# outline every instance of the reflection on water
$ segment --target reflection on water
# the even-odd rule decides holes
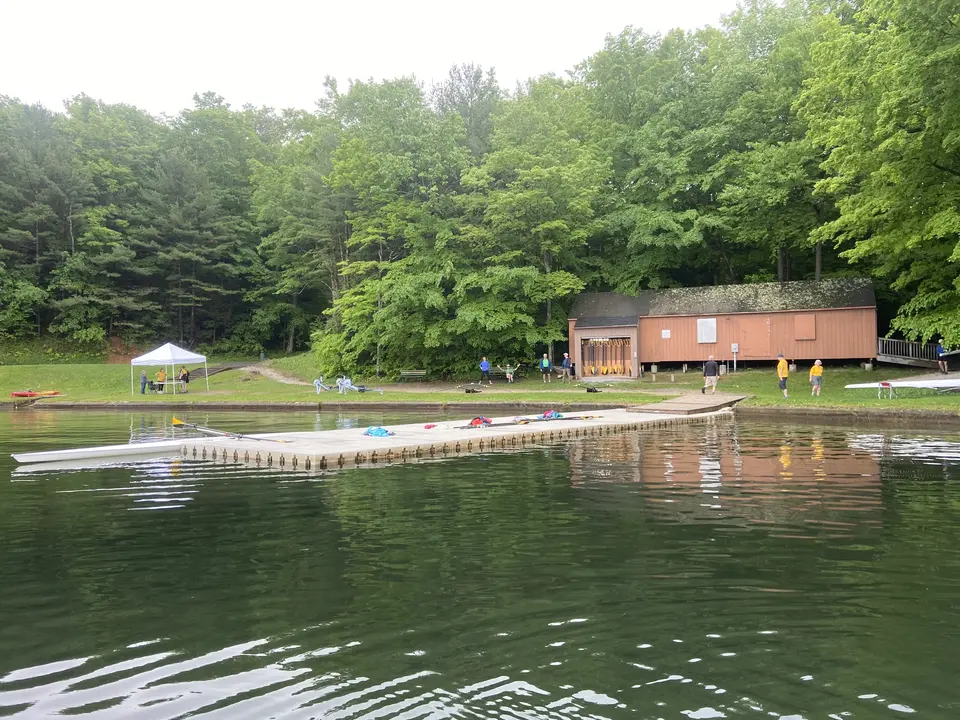
[[[0,488],[0,717],[241,718],[482,717],[532,718],[957,717],[960,695],[956,688],[960,547],[957,439],[798,426],[732,424],[593,438],[510,454],[476,455],[435,463],[343,471],[322,477],[163,459],[98,469],[17,476]],[[154,438],[173,431],[165,415],[22,413],[0,435],[3,451]],[[410,421],[416,417],[197,413],[184,420],[239,431],[354,427]]]

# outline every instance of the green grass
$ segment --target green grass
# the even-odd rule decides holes
[[[533,403],[549,405],[590,402],[643,404],[660,400],[662,396],[645,393],[634,387],[606,391],[602,394],[587,394],[582,387],[564,386],[556,382],[548,386],[528,381],[509,386],[501,382],[479,394],[466,394],[453,383],[410,383],[399,385],[367,383],[371,387],[383,387],[386,393],[350,393],[347,397],[329,391],[318,396],[312,386],[283,383],[246,370],[232,370],[211,376],[209,392],[202,380],[191,381],[187,395],[139,395],[139,368],[134,369],[135,395],[131,395],[129,365],[26,365],[0,367],[0,391],[4,402],[13,402],[8,393],[18,390],[59,390],[66,394],[61,399],[42,400],[45,405],[60,402],[144,403],[169,404],[196,403],[335,402],[458,403]],[[274,360],[269,366],[289,372],[289,365]],[[156,368],[146,368],[151,379]]]
[[[811,397],[808,376],[809,366],[801,365],[796,373],[791,374],[788,381],[789,398],[784,399],[778,387],[775,365],[772,361],[769,369],[752,369],[721,377],[718,391],[751,395],[743,404],[747,406],[916,409],[944,411],[960,411],[960,393],[937,393],[931,390],[904,390],[895,400],[878,399],[876,389],[846,390],[844,385],[859,383],[873,383],[885,380],[929,374],[934,371],[883,366],[873,371],[866,371],[859,368],[825,366],[823,376],[823,388],[820,397]],[[677,386],[687,390],[697,390],[703,383],[699,373],[676,374]]]
[[[314,355],[310,352],[306,352],[268,360],[266,364],[290,376],[308,382],[312,382],[320,373]]]
[[[343,401],[366,403],[449,403],[494,404],[522,403],[561,407],[571,403],[638,404],[656,402],[676,394],[698,390],[703,381],[699,373],[674,373],[675,382],[670,382],[670,372],[660,373],[655,383],[649,374],[642,380],[601,384],[601,394],[587,394],[582,386],[555,382],[546,386],[534,377],[509,385],[501,381],[479,394],[467,394],[453,382],[381,384],[367,380],[368,387],[383,387],[386,393],[352,393],[345,397],[332,392],[317,395],[312,386],[283,383],[246,370],[232,370],[212,376],[208,392],[202,380],[191,382],[188,395],[139,395],[139,369],[135,369],[136,395],[130,395],[130,367],[126,365],[93,364],[0,366],[0,393],[4,402],[13,402],[8,393],[17,390],[60,390],[66,394],[61,400],[43,400],[44,404],[60,402],[90,402],[113,403],[142,402],[159,404],[300,402],[332,404]],[[720,378],[720,391],[753,396],[743,403],[747,406],[912,409],[960,412],[960,394],[937,394],[931,391],[907,391],[896,400],[878,399],[875,390],[845,390],[843,385],[926,373],[909,369],[887,368],[869,372],[854,368],[825,367],[822,397],[811,398],[806,366],[790,376],[790,398],[782,398],[772,363],[770,369],[743,371]],[[267,367],[307,381],[316,377],[309,354],[268,361]],[[156,368],[147,368],[151,379]]]
[[[46,337],[27,340],[8,340],[0,341],[0,366],[56,364],[67,363],[100,363],[106,361],[107,347],[105,343],[88,346],[83,346],[68,340],[52,337]]]

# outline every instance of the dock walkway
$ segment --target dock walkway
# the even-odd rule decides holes
[[[719,392],[715,394],[702,394],[698,392],[686,394],[651,405],[642,405],[627,408],[628,412],[645,413],[659,413],[673,415],[689,415],[713,412],[726,408],[731,407],[749,396]]]
[[[695,415],[652,413],[620,408],[609,410],[574,415],[567,419],[512,424],[513,417],[493,418],[494,425],[483,428],[465,428],[472,418],[441,422],[428,430],[423,423],[387,426],[395,434],[388,437],[363,436],[364,428],[312,432],[263,434],[243,437],[193,438],[182,442],[181,453],[184,458],[261,467],[313,471],[382,464],[413,462],[487,451],[516,449],[538,444],[613,433],[697,423],[711,423],[732,418],[731,411]]]

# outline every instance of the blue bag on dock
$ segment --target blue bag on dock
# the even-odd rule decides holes
[[[389,431],[384,428],[380,426],[371,426],[366,429],[366,431],[362,434],[366,436],[379,437],[386,437],[394,435],[393,431]]]

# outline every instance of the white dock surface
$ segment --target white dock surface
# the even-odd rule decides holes
[[[265,434],[240,438],[220,437],[200,437],[182,441],[181,453],[186,459],[208,460],[262,467],[313,471],[434,459],[471,453],[510,449],[589,436],[698,423],[711,423],[733,417],[730,410],[692,415],[673,415],[620,409],[565,413],[570,416],[590,416],[582,419],[562,419],[521,424],[497,425],[514,421],[516,416],[491,418],[495,425],[483,428],[464,428],[473,418],[439,421],[426,417],[420,423],[383,426],[396,434],[388,437],[370,437],[363,434],[366,428]],[[436,422],[436,427],[427,430],[424,425]]]

